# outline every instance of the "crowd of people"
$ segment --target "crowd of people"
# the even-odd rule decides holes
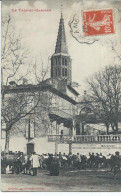
[[[6,173],[7,167],[9,171],[9,172],[18,174],[22,173],[25,174],[29,174],[34,176],[37,175],[37,168],[46,169],[50,170],[50,174],[52,170],[52,164],[54,168],[55,166],[56,168],[56,173],[59,174],[59,168],[61,168],[66,167],[75,169],[98,168],[109,168],[112,170],[111,171],[120,169],[121,157],[119,152],[115,152],[115,154],[110,154],[110,153],[106,156],[105,156],[101,153],[90,153],[87,155],[83,155],[78,153],[76,154],[69,153],[68,155],[64,153],[54,154],[43,154],[39,155],[34,152],[28,155],[21,152],[12,153],[12,152],[8,154],[7,155],[3,153],[1,157],[2,157],[1,167],[2,169],[2,173]]]
[[[29,174],[33,173],[33,176],[37,175],[37,168],[39,168],[40,167],[39,156],[34,152],[29,155],[25,154],[22,152],[18,152],[12,153],[14,152],[9,152],[9,154],[6,154],[2,153],[1,165],[2,173],[8,173],[6,172],[10,173],[14,174],[14,173],[18,174],[22,173],[25,174]]]

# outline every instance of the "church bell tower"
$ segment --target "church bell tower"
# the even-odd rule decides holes
[[[61,12],[61,17],[60,19],[58,32],[56,44],[55,51],[56,52],[52,55],[51,60],[51,78],[63,80],[67,83],[65,84],[71,84],[72,80],[71,65],[71,59],[69,54],[68,53],[67,45],[66,43],[66,39],[64,23],[63,15]]]

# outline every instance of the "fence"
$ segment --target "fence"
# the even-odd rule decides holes
[[[87,135],[78,135],[74,136],[64,135],[63,136],[59,135],[49,135],[48,137],[48,141],[51,142],[57,141],[60,142],[69,142],[71,141],[73,143],[84,143],[88,142],[86,143],[93,142],[91,143],[98,142],[111,143],[115,142],[116,143],[121,142],[121,134],[117,135],[99,135],[95,136]]]

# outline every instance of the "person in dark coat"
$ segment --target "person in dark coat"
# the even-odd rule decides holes
[[[93,152],[91,155],[90,153],[90,165],[92,169],[95,165],[95,156]]]
[[[16,174],[20,174],[22,170],[22,164],[21,159],[21,155],[19,154],[17,159],[14,164],[15,172]]]
[[[115,155],[113,160],[114,162],[114,180],[116,176],[116,175],[120,170],[120,158],[118,150],[116,153],[115,151]]]
[[[53,159],[53,154],[49,154],[49,156],[47,162],[47,167],[50,172],[50,166]]]
[[[58,176],[59,174],[59,161],[56,155],[52,160],[50,166],[50,175],[53,176]]]
[[[63,138],[63,130],[61,130],[60,140],[64,139]]]

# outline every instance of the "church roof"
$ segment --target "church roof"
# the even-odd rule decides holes
[[[12,85],[6,86],[4,86],[5,92],[5,94],[19,93],[26,92],[37,92],[49,90],[50,91],[65,99],[75,105],[78,103],[66,94],[59,90],[56,86],[57,85],[55,80],[55,84],[54,86],[52,81],[52,83],[48,81],[50,81],[53,79],[48,79],[46,80],[42,82],[40,82],[40,84],[35,85],[31,84],[23,85],[25,84],[21,85],[11,86]]]
[[[64,53],[68,54],[68,51],[66,41],[65,29],[64,25],[64,21],[62,13],[61,12],[61,16],[59,26],[57,39],[56,44],[55,50],[55,54],[58,53],[63,53],[66,54]]]
[[[77,96],[80,94],[70,85],[67,85],[68,89],[72,92]]]

